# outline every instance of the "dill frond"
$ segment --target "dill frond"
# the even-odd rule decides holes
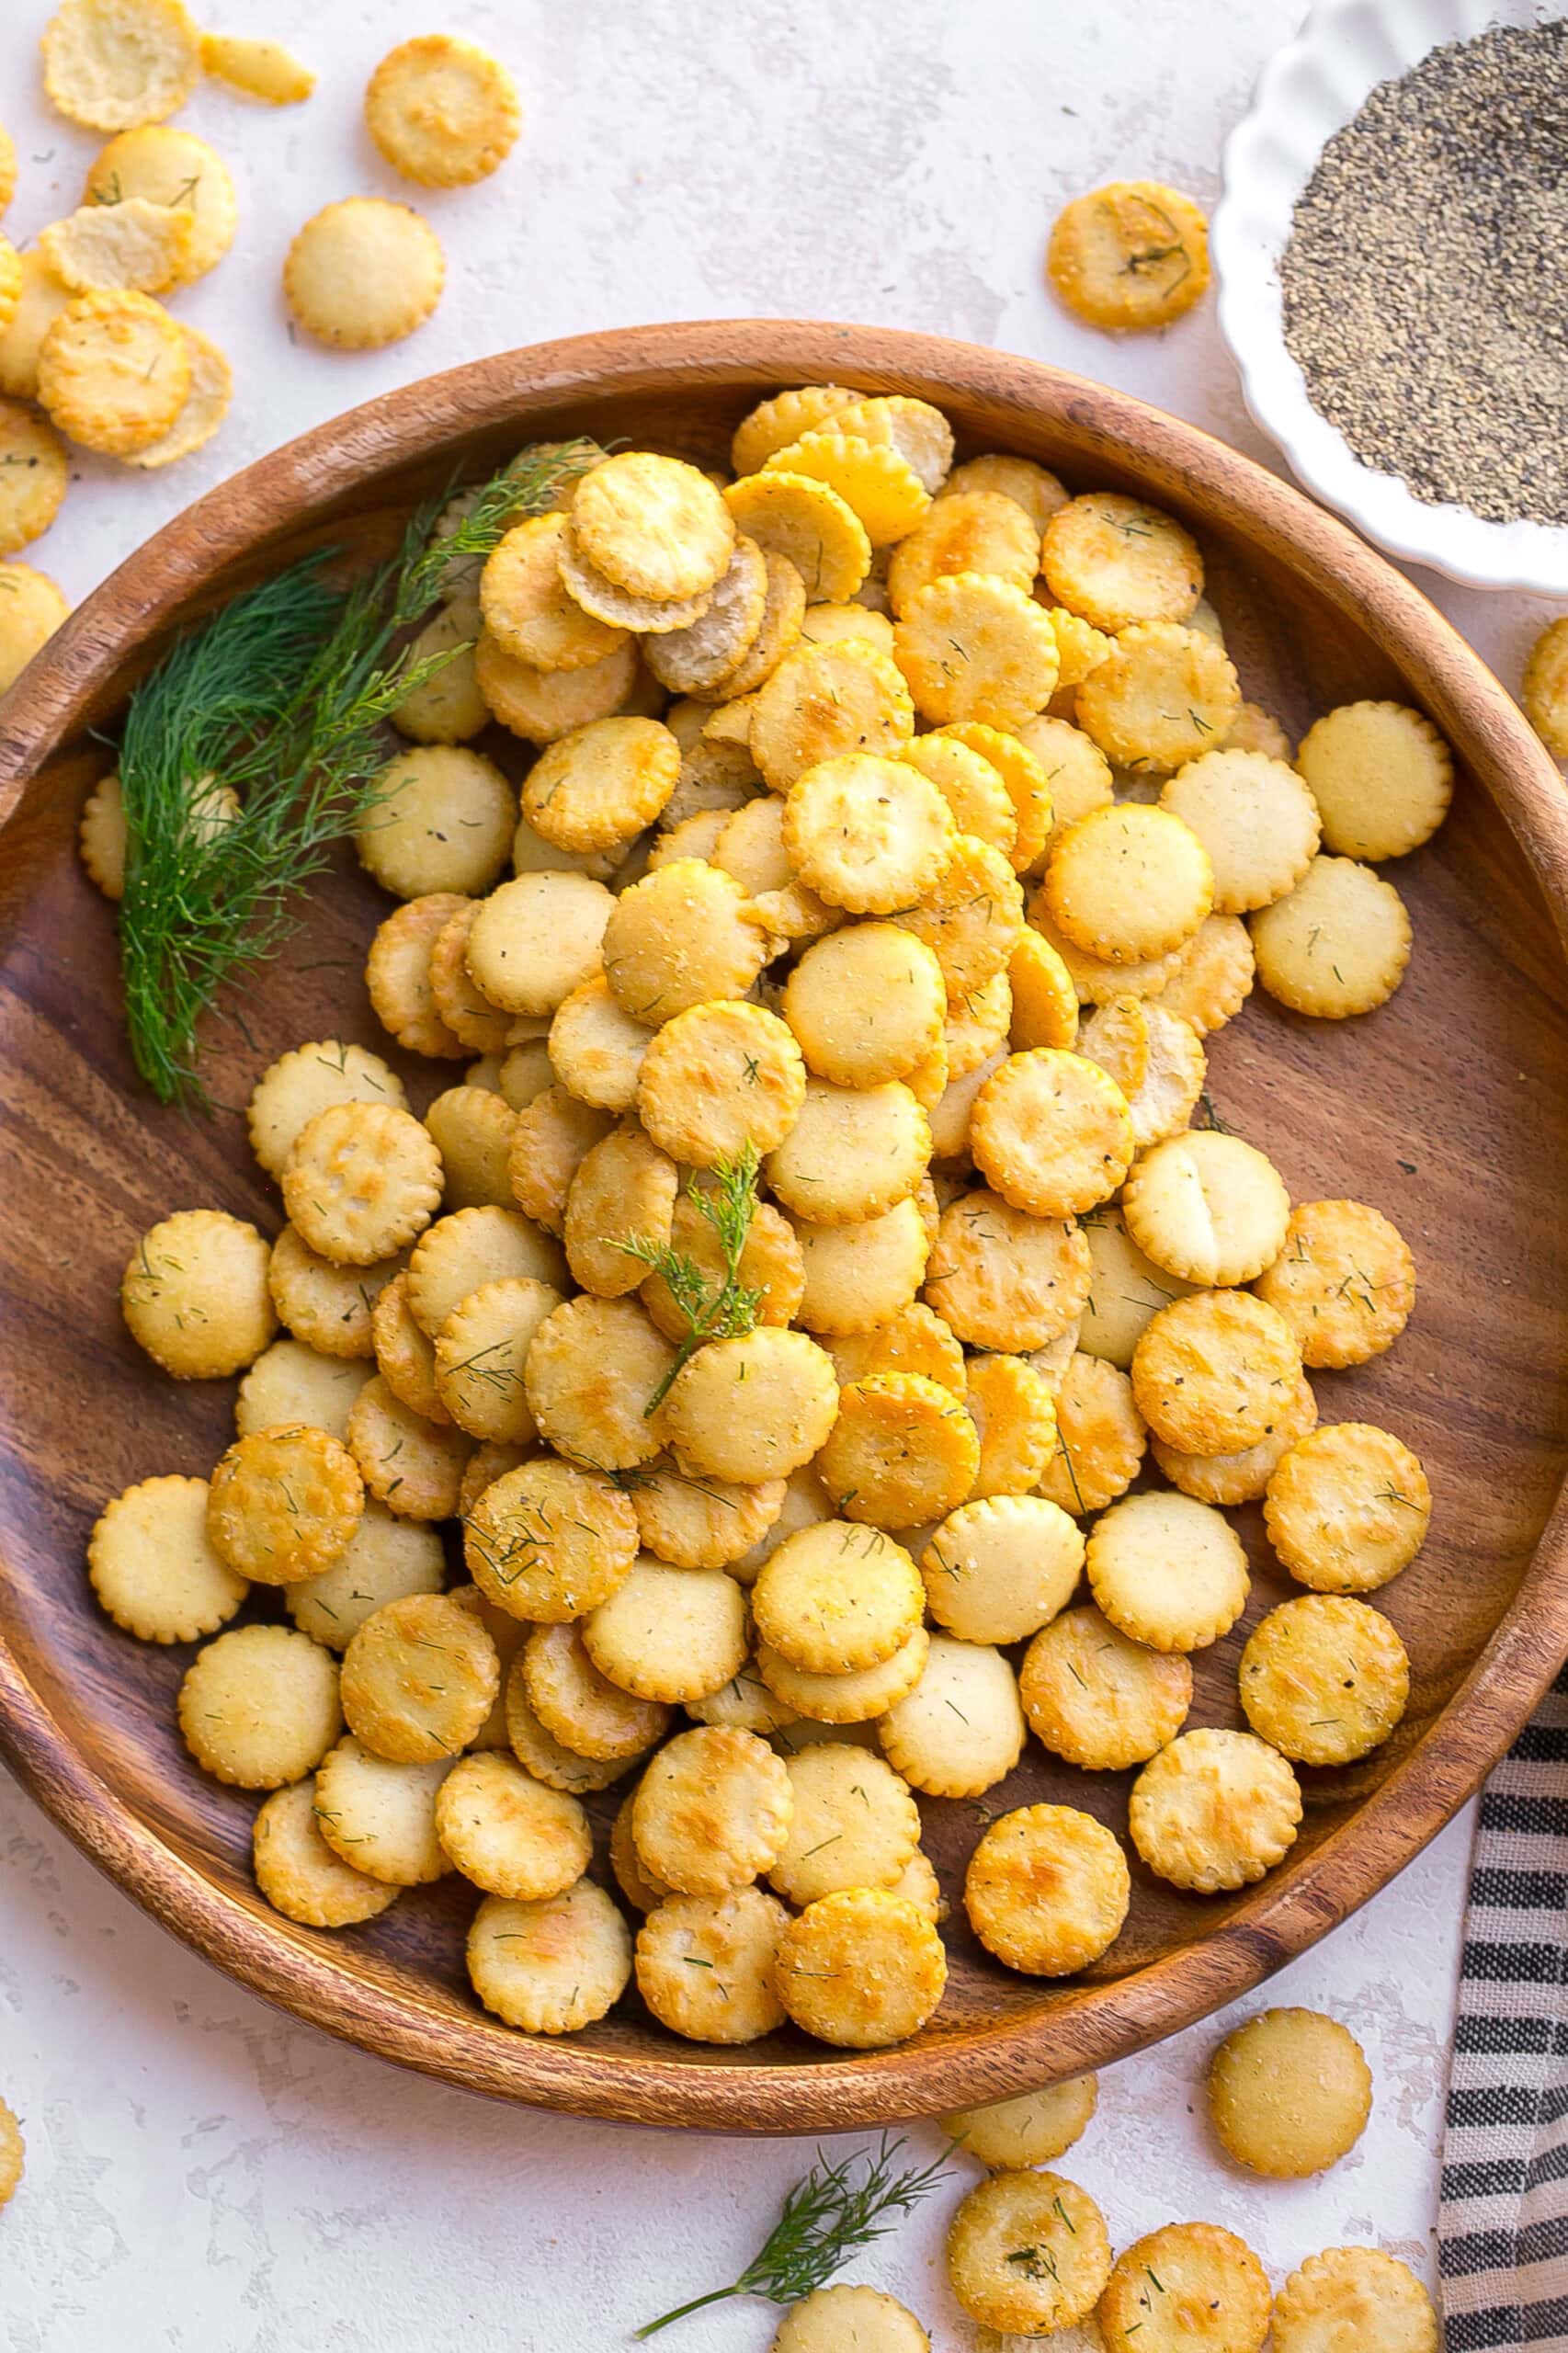
[[[924,2166],[897,2171],[893,2163],[905,2143],[883,2136],[879,2149],[858,2151],[833,2165],[819,2154],[817,2163],[787,2194],[777,2223],[753,2260],[733,2283],[694,2299],[636,2330],[635,2338],[642,2341],[699,2309],[737,2295],[756,2295],[781,2304],[799,2302],[829,2280],[855,2251],[887,2234],[896,2219],[910,2212],[947,2173],[946,2154]]]
[[[176,644],[131,698],[119,756],[128,835],[126,881],[119,919],[126,1021],[136,1068],[160,1101],[210,1108],[199,1071],[199,1029],[222,995],[275,955],[298,925],[297,898],[374,803],[388,753],[383,726],[401,699],[454,657],[455,647],[414,663],[393,642],[437,597],[448,564],[489,549],[518,513],[538,512],[601,454],[595,444],[579,442],[527,449],[481,493],[458,532],[433,539],[437,502],[415,515],[397,554],[341,589],[324,576],[333,551],[312,557],[243,595]]]
[[[581,438],[567,442],[531,444],[472,493],[472,504],[449,532],[434,538],[406,571],[399,591],[399,618],[406,622],[416,619],[443,593],[452,569],[488,556],[509,528],[523,517],[548,511],[560,490],[600,461],[608,451],[593,439]]]
[[[687,1195],[718,1236],[724,1263],[723,1278],[716,1282],[687,1254],[641,1236],[624,1239],[614,1245],[663,1279],[688,1328],[671,1366],[644,1407],[644,1418],[652,1415],[693,1353],[708,1341],[744,1335],[755,1327],[761,1292],[740,1282],[740,1266],[756,1207],[760,1161],[755,1146],[748,1141],[733,1159],[722,1159],[714,1165],[712,1188],[701,1188],[695,1176],[688,1179]]]

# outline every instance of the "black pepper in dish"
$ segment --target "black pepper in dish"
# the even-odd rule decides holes
[[[1485,519],[1568,522],[1568,22],[1499,28],[1437,50],[1403,77],[1378,85],[1351,122],[1331,138],[1297,204],[1281,267],[1286,342],[1303,370],[1312,401],[1367,465],[1399,475],[1420,500],[1460,503]]]

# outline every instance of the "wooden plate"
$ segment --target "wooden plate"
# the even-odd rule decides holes
[[[0,1050],[5,1110],[0,1142],[0,1746],[40,1802],[96,1861],[177,1935],[273,2002],[374,2052],[482,2092],[612,2118],[782,2132],[858,2125],[1002,2096],[1126,2054],[1249,1988],[1380,1889],[1452,1813],[1518,1730],[1568,1649],[1568,1529],[1560,1495],[1568,1447],[1568,1097],[1561,926],[1568,904],[1568,804],[1555,771],[1498,684],[1418,592],[1336,522],[1253,463],[1139,403],[1016,358],[893,332],[757,322],[633,330],[500,356],[379,399],[250,468],[167,528],[86,601],[0,709]],[[634,434],[705,458],[722,455],[733,422],[765,391],[818,378],[938,401],[968,445],[1036,455],[1079,484],[1146,492],[1200,533],[1246,689],[1299,733],[1314,710],[1351,696],[1403,696],[1429,711],[1465,770],[1452,817],[1431,847],[1396,870],[1415,921],[1414,965],[1388,1008],[1344,1026],[1299,1022],[1259,995],[1212,1044],[1211,1091],[1225,1118],[1267,1146],[1296,1197],[1357,1195],[1388,1210],[1416,1250],[1422,1288],[1413,1328],[1391,1358],[1316,1381],[1324,1417],[1384,1420],[1422,1452],[1437,1498],[1432,1537],[1415,1567],[1380,1597],[1414,1657],[1412,1713],[1388,1748],[1347,1772],[1309,1774],[1307,1824],[1284,1869],[1234,1898],[1188,1898],[1136,1873],[1132,1915],[1115,1950],[1083,1979],[1058,1985],[1008,1974],[976,1949],[958,1902],[975,1810],[928,1804],[928,1834],[953,1904],[950,1987],[937,2020],[908,2046],[858,2057],[781,2034],[733,2056],[676,2042],[629,2001],[597,2030],[562,2043],[515,2035],[477,2012],[460,1965],[467,1900],[455,1881],[408,1897],[376,1927],[335,1937],[293,1927],[261,1904],[247,1870],[251,1802],[205,1782],[180,1750],[171,1700],[188,1654],[138,1646],[97,1614],[81,1568],[85,1537],[106,1495],[154,1471],[205,1473],[231,1432],[230,1384],[182,1388],[151,1376],[119,1325],[115,1286],[136,1232],[175,1206],[214,1203],[277,1226],[232,1112],[208,1127],[157,1109],[135,1088],[121,1033],[112,926],[72,855],[75,813],[106,754],[90,737],[176,627],[322,540],[378,546],[414,498],[540,436]],[[300,1039],[343,1029],[382,1047],[354,975],[384,901],[348,871],[317,897],[309,928],[213,1045],[217,1093],[237,1106],[266,1060]],[[1035,1748],[987,1807],[1065,1798],[1125,1828],[1126,1779],[1058,1770]],[[1199,1659],[1194,1722],[1233,1722],[1241,1629]],[[1283,1594],[1255,1523],[1243,1525],[1258,1572],[1246,1626]]]

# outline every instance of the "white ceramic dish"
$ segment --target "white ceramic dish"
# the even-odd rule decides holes
[[[1532,0],[1322,0],[1295,39],[1272,58],[1260,78],[1251,110],[1230,137],[1223,154],[1223,190],[1210,233],[1221,329],[1238,366],[1248,408],[1303,483],[1390,552],[1475,585],[1568,595],[1568,526],[1486,521],[1457,505],[1420,502],[1397,477],[1369,468],[1311,403],[1302,373],[1284,341],[1278,267],[1294,206],[1328,138],[1350,120],[1376,85],[1403,74],[1438,45],[1473,37],[1493,24],[1528,25],[1559,13]]]

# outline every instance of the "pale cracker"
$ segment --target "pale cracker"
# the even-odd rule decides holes
[[[1344,858],[1319,856],[1290,894],[1254,916],[1251,927],[1259,979],[1269,994],[1296,1012],[1340,1019],[1373,1010],[1386,1001],[1402,981],[1411,954],[1412,928],[1409,915],[1394,888],[1369,867]]]
[[[295,320],[312,336],[336,348],[356,350],[380,347],[414,333],[437,308],[445,280],[445,262],[435,231],[409,207],[382,199],[360,197],[325,206],[297,233],[284,259],[284,295]]]
[[[761,1326],[748,1334],[710,1341],[691,1357],[673,1382],[657,1419],[685,1472],[751,1483],[788,1474],[809,1461],[825,1441],[837,1410],[838,1392],[831,1358],[804,1333]]]
[[[971,835],[959,835],[938,880],[915,905],[902,912],[896,919],[932,947],[942,968],[949,1002],[966,999],[1006,966],[1024,921],[1023,893],[1006,858],[990,845]]]
[[[799,1667],[766,1644],[758,1645],[756,1666],[769,1690],[797,1716],[816,1722],[846,1728],[878,1717],[903,1698],[917,1685],[928,1657],[930,1638],[923,1625],[917,1627],[892,1657],[869,1669],[844,1675],[820,1675]]]
[[[877,1716],[877,1734],[885,1753],[904,1780],[924,1794],[956,1799],[979,1796],[1006,1778],[1022,1755],[1026,1732],[1016,1680],[1007,1661],[996,1648],[937,1633],[929,1638],[918,1680]]]
[[[518,812],[515,791],[494,763],[466,746],[421,745],[398,755],[377,774],[373,794],[357,828],[356,842],[360,861],[377,882],[398,897],[410,901],[431,892],[481,894],[489,891],[505,870]]]
[[[373,72],[365,94],[365,123],[381,156],[406,178],[424,186],[445,188],[470,185],[493,174],[511,149],[520,126],[520,108],[512,75],[478,43],[443,32],[403,41],[388,52]]]
[[[403,1109],[407,1099],[401,1081],[381,1057],[361,1047],[335,1038],[307,1043],[290,1051],[268,1066],[252,1091],[245,1114],[251,1145],[261,1166],[275,1178],[280,1176],[297,1135],[314,1115],[333,1104],[351,1101],[385,1102]]]
[[[552,1015],[568,995],[600,969],[608,922],[617,904],[603,885],[584,875],[558,872],[527,874],[503,884],[483,902],[468,938],[467,959],[469,972],[489,1002],[510,1012],[538,1017]]]
[[[560,555],[569,528],[565,515],[555,511],[528,517],[505,531],[484,562],[479,583],[479,604],[484,628],[514,661],[547,671],[577,669],[606,659],[624,642],[624,631],[592,617],[567,592],[560,573]]]
[[[1202,1728],[1181,1734],[1142,1768],[1132,1787],[1129,1806],[1129,1827],[1133,1843],[1148,1868],[1177,1887],[1205,1893],[1235,1889],[1256,1881],[1283,1858],[1296,1837],[1303,1806],[1296,1777],[1286,1758],[1250,1733]]]
[[[1093,2199],[1075,2184],[1049,2171],[997,2172],[966,2194],[950,2220],[946,2250],[949,2277],[956,2300],[972,2321],[1032,2338],[1064,2330],[1091,2313],[1111,2268],[1111,2250],[1103,2215]]]
[[[722,1570],[676,1570],[646,1557],[638,1560],[616,1594],[597,1608],[584,1623],[584,1641],[599,1673],[638,1698],[687,1704],[722,1688],[739,1671],[748,1654],[747,1613],[743,1588]]]
[[[201,72],[200,38],[180,0],[62,0],[46,26],[42,38],[44,86],[51,102],[71,120],[93,129],[115,131],[159,121],[178,109],[191,95]]]
[[[723,497],[736,526],[769,554],[786,559],[799,576],[805,598],[812,602],[846,600],[854,597],[870,570],[871,547],[863,527],[847,504],[826,483],[807,476],[774,471],[757,472],[730,485]]]
[[[1058,1447],[1040,1483],[1040,1493],[1076,1518],[1102,1511],[1130,1486],[1142,1466],[1148,1435],[1128,1376],[1112,1365],[1080,1351],[1072,1356],[1056,1399]]]
[[[780,1940],[776,1968],[778,1994],[794,2023],[822,2040],[846,2049],[873,2049],[905,2040],[926,2023],[939,2004],[948,1976],[945,1954],[935,1927],[909,1900],[879,1891],[852,1888],[821,1898],[792,1921]]]
[[[1135,1166],[1123,1190],[1122,1208],[1129,1233],[1153,1262],[1190,1282],[1226,1285],[1254,1280],[1278,1256],[1288,1233],[1290,1200],[1285,1186],[1266,1156],[1240,1137],[1210,1129],[1180,1133],[1154,1146]]]
[[[925,1276],[931,1247],[921,1211],[913,1196],[880,1217],[858,1225],[825,1227],[797,1220],[793,1227],[801,1255],[803,1285],[796,1318],[812,1333],[836,1335],[867,1331],[887,1323],[915,1297]]]
[[[311,1928],[331,1928],[361,1924],[381,1915],[397,1899],[397,1889],[367,1875],[338,1856],[323,1839],[316,1817],[315,1783],[301,1780],[269,1796],[258,1810],[253,1828],[253,1866],[259,1889],[276,1912]]]
[[[69,476],[69,462],[63,442],[47,421],[15,403],[0,400],[0,553],[10,553],[47,531],[64,497]]]
[[[903,619],[919,593],[937,580],[962,574],[981,574],[1007,581],[1026,591],[1031,587],[1040,561],[1040,532],[1019,502],[997,491],[975,486],[944,494],[896,548],[888,569],[888,593],[894,613]]]
[[[295,1625],[328,1648],[341,1652],[365,1618],[386,1603],[414,1593],[437,1594],[445,1583],[446,1563],[439,1535],[425,1524],[399,1519],[373,1498],[368,1502],[347,1547],[325,1571],[285,1587],[283,1598]]]
[[[955,465],[936,494],[939,499],[976,490],[993,491],[1010,498],[1023,507],[1038,532],[1043,532],[1052,514],[1068,500],[1067,491],[1055,474],[1037,461],[1007,453],[986,452]]]
[[[299,1779],[315,1768],[342,1731],[336,1662],[332,1654],[300,1632],[275,1625],[252,1624],[221,1634],[199,1652],[181,1680],[176,1703],[177,1723],[187,1748],[203,1769],[223,1783],[248,1789],[274,1789]]]
[[[1269,1480],[1288,1448],[1316,1427],[1318,1410],[1315,1397],[1303,1376],[1294,1392],[1276,1408],[1262,1438],[1247,1448],[1206,1456],[1176,1449],[1156,1436],[1151,1447],[1160,1470],[1175,1487],[1202,1503],[1233,1506],[1263,1498]]]
[[[1302,877],[1318,848],[1321,821],[1312,796],[1299,775],[1283,761],[1229,747],[1204,754],[1182,767],[1162,788],[1159,806],[1188,824],[1210,856],[1213,877],[1213,911],[1222,915],[1245,914],[1286,895]]]
[[[842,1388],[837,1417],[818,1458],[819,1472],[844,1518],[882,1529],[905,1529],[925,1523],[954,1508],[972,1489],[979,1461],[979,1439],[969,1414],[944,1385],[912,1372],[869,1375]],[[789,1652],[790,1646],[774,1634],[774,1643]],[[796,1654],[800,1665],[814,1663]]]
[[[1185,1654],[1165,1654],[1131,1639],[1093,1606],[1064,1610],[1033,1638],[1019,1671],[1019,1696],[1030,1729],[1049,1751],[1084,1770],[1119,1770],[1146,1762],[1179,1733],[1192,1702],[1193,1676]]]
[[[1293,1333],[1278,1313],[1244,1290],[1210,1290],[1192,1293],[1162,1309],[1152,1318],[1136,1342],[1131,1369],[1132,1387],[1140,1410],[1156,1435],[1181,1451],[1197,1454],[1230,1453],[1257,1444],[1295,1398],[1301,1377],[1301,1358]]]
[[[1188,826],[1165,808],[1147,808],[1131,802],[1096,811],[1056,835],[1047,864],[1041,898],[1054,926],[1089,957],[1119,963],[1148,962],[1183,946],[1211,910],[1214,900],[1213,868],[1202,842]]]
[[[894,1079],[874,1088],[846,1089],[802,1074],[803,1091],[785,1136],[766,1156],[767,1185],[782,1207],[820,1225],[858,1224],[877,1217],[914,1192],[931,1157],[931,1133],[926,1117],[907,1086]]]
[[[338,1742],[320,1766],[315,1781],[314,1819],[323,1840],[342,1860],[393,1888],[431,1883],[453,1868],[436,1836],[435,1808],[438,1790],[450,1767],[449,1759],[423,1765],[395,1765],[372,1756],[349,1735]]]
[[[451,1517],[456,1509],[462,1474],[473,1443],[464,1433],[437,1427],[403,1404],[379,1375],[367,1381],[350,1411],[347,1443],[369,1492],[401,1518],[431,1521]]]
[[[1345,704],[1320,718],[1302,738],[1295,763],[1321,814],[1324,849],[1348,858],[1375,862],[1409,854],[1432,837],[1447,813],[1453,790],[1453,758],[1447,744],[1423,714],[1397,702],[1371,700]]]
[[[1324,1425],[1292,1445],[1269,1478],[1263,1512],[1270,1543],[1296,1581],[1329,1594],[1373,1591],[1404,1569],[1419,1551],[1429,1527],[1432,1502],[1429,1483],[1418,1457],[1392,1434],[1363,1422]]]
[[[1374,1208],[1346,1199],[1299,1203],[1291,1213],[1282,1248],[1256,1281],[1256,1294],[1282,1313],[1297,1336],[1306,1366],[1336,1369],[1363,1362],[1387,1350],[1403,1331],[1414,1308],[1416,1287],[1414,1257],[1399,1231]]]
[[[1239,1618],[1250,1592],[1246,1558],[1236,1533],[1218,1511],[1180,1494],[1149,1493],[1121,1498],[1099,1518],[1088,1539],[1085,1565],[1094,1599],[1103,1615],[1127,1637],[1163,1653],[1187,1653],[1217,1642]]]
[[[556,2034],[574,2031],[606,2015],[631,1978],[631,1934],[609,1895],[585,1878],[562,1893],[536,1904],[521,1904],[495,1895],[485,1896],[468,1933],[466,1964],[479,2001],[509,2025],[530,2033]]]
[[[1427,2290],[1406,2265],[1378,2248],[1354,2246],[1332,2248],[1310,2257],[1284,2281],[1273,2307],[1273,2341],[1277,2353],[1438,2353],[1440,2325]]]
[[[1053,599],[1111,637],[1136,623],[1188,621],[1203,591],[1204,569],[1201,554],[1190,533],[1169,515],[1135,498],[1119,493],[1098,492],[1074,498],[1056,510],[1045,529],[1040,565]]]
[[[96,1521],[87,1546],[87,1571],[98,1601],[114,1622],[142,1640],[164,1643],[188,1642],[214,1632],[238,1610],[248,1590],[247,1580],[230,1567],[212,1547],[207,1533],[208,1484],[204,1480],[167,1476],[140,1481],[111,1500]]]
[[[1211,915],[1178,952],[1169,974],[1152,999],[1165,1010],[1186,1020],[1200,1040],[1221,1027],[1239,1012],[1252,987],[1255,966],[1254,949],[1246,926],[1238,917]]]
[[[128,1331],[153,1359],[177,1379],[222,1378],[249,1365],[273,1337],[277,1323],[267,1286],[268,1252],[256,1227],[222,1211],[196,1210],[177,1212],[157,1222],[142,1236],[121,1276],[120,1305]]]
[[[1085,1564],[1085,1540],[1068,1514],[1041,1495],[1019,1495],[980,1498],[953,1510],[936,1527],[919,1561],[931,1615],[951,1633],[967,1642],[1005,1645],[1028,1638],[1062,1609],[1071,1597]]]
[[[367,1374],[363,1364],[319,1352],[290,1336],[272,1341],[242,1378],[235,1402],[235,1429],[240,1437],[281,1422],[302,1421],[340,1439],[345,1438],[348,1413]]]
[[[632,1835],[641,1864],[678,1893],[716,1895],[744,1886],[772,1868],[784,1853],[793,1811],[792,1785],[787,1765],[756,1735],[741,1730],[702,1725],[676,1735],[651,1761],[638,1787],[632,1808]]]
[[[1098,2313],[1108,2353],[1137,2353],[1147,2346],[1155,2353],[1259,2353],[1268,2333],[1271,2302],[1267,2275],[1253,2251],[1232,2233],[1217,2225],[1193,2222],[1168,2224],[1132,2243],[1117,2261],[1102,2299]]]

